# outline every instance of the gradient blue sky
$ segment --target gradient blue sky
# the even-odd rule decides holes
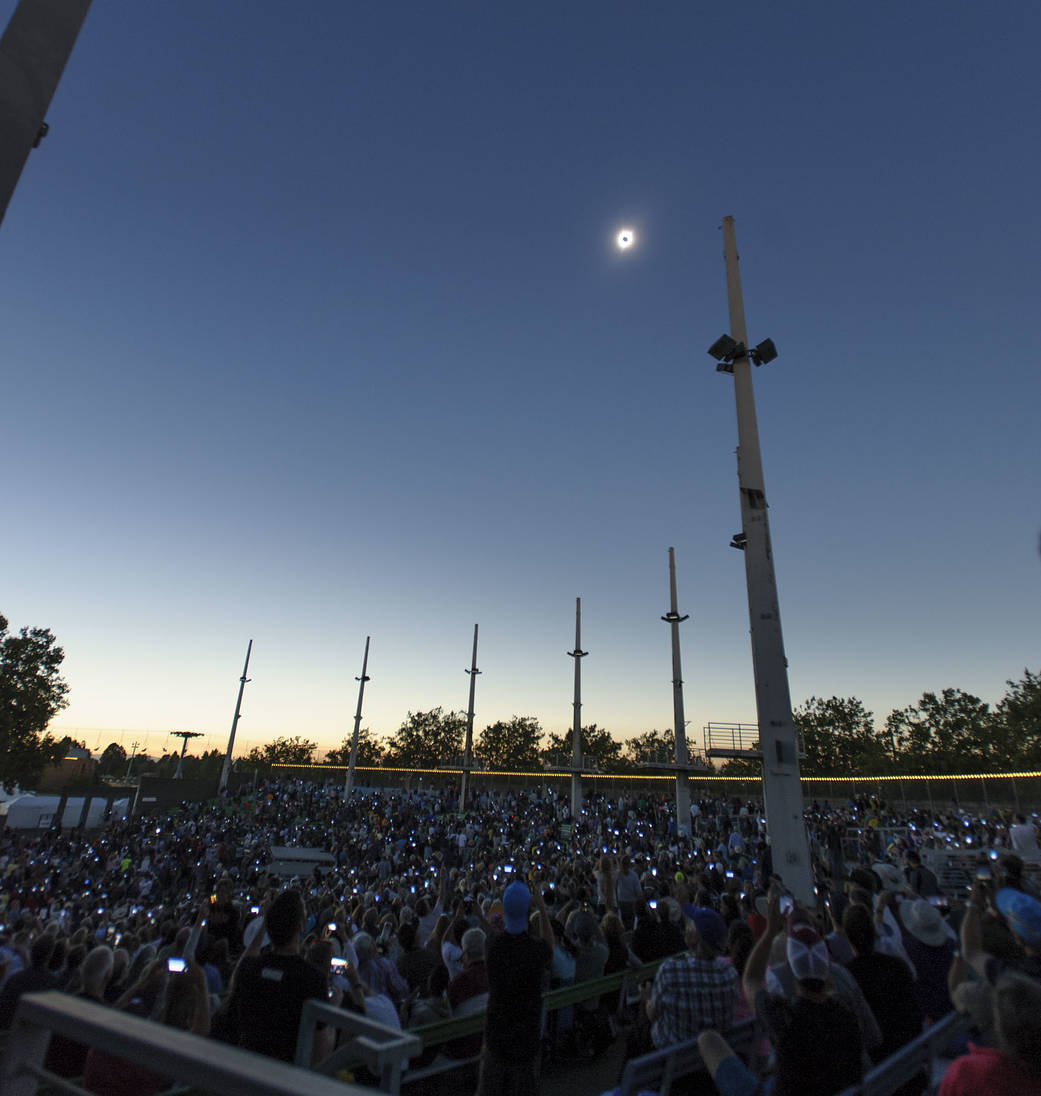
[[[373,636],[364,724],[389,734],[412,708],[465,708],[473,622],[481,623],[476,726],[516,713],[537,715],[549,731],[570,726],[575,596],[583,597],[584,718],[623,736],[672,723],[666,548],[677,548],[687,712],[696,742],[707,720],[755,720],[742,556],[727,545],[738,526],[733,388],[704,351],[727,326],[720,218],[736,216],[750,338],[774,337],[782,356],[754,376],[792,697],[857,695],[879,716],[949,685],[998,701],[1006,679],[1038,666],[1041,500],[1038,295],[1039,179],[1036,4],[904,3],[406,3],[96,0],[50,109],[51,134],[31,157],[0,233],[1,411],[5,460],[0,609],[14,625],[48,625],[65,645],[72,704],[55,726],[80,729],[89,746],[136,737],[157,753],[171,727],[204,731],[213,747],[225,741],[247,639],[255,639],[240,745],[298,732],[332,746],[351,729],[365,635]],[[610,244],[620,225],[635,227],[640,246],[621,257]]]

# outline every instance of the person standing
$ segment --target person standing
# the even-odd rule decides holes
[[[826,992],[831,963],[825,941],[804,922],[791,923],[786,938],[787,959],[796,983],[795,1001],[768,993],[764,985],[772,942],[786,924],[779,910],[780,891],[772,888],[768,900],[767,929],[749,956],[742,980],[747,1001],[753,1002],[758,1016],[764,1021],[776,1052],[777,1071],[770,1090],[773,1096],[831,1096],[860,1081],[862,1071],[863,1043],[856,1016],[838,999]],[[700,1052],[721,1096],[740,1096],[761,1091],[758,1080],[739,1059],[718,1031],[708,1030],[697,1036]]]
[[[623,856],[620,865],[620,869],[616,884],[616,895],[619,915],[626,931],[632,930],[637,906],[643,899],[643,891],[639,875],[633,868],[629,856]]]
[[[554,944],[552,927],[540,888],[535,888],[534,903],[540,922],[539,938],[528,935],[528,917],[532,902],[532,894],[523,882],[515,881],[507,887],[503,896],[505,932],[495,934],[487,941],[486,958],[489,997],[487,1011],[484,1043],[476,1096],[538,1096],[541,1051],[542,999],[543,977],[550,965]]]
[[[307,964],[300,954],[306,912],[300,892],[286,889],[275,899],[266,913],[264,926],[272,944],[266,953],[260,953],[261,930],[243,955],[234,974],[228,1009],[235,1043],[246,1049],[291,1062],[295,1057],[298,1030],[304,1002],[312,998],[324,1001],[327,997],[327,979]]]

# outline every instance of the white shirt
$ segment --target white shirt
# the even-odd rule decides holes
[[[1041,861],[1041,849],[1038,845],[1035,827],[1029,823],[1017,823],[1009,827],[1009,837],[1013,851],[1026,862],[1035,863]]]

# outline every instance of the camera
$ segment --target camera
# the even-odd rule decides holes
[[[181,973],[185,972],[187,964],[185,959],[181,957],[170,957],[167,961],[167,970],[171,973]]]

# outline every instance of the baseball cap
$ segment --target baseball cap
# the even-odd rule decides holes
[[[796,980],[826,980],[829,974],[830,958],[825,941],[812,929],[804,923],[798,923],[792,927],[788,937],[786,949],[788,963]]]
[[[995,903],[1007,922],[1014,935],[1025,945],[1033,949],[1041,950],[1041,903],[1029,895],[1012,888],[1001,888],[995,897]]]
[[[727,935],[727,926],[722,917],[712,909],[688,904],[683,907],[683,911],[686,917],[693,921],[700,937],[710,946],[721,951],[725,946]]]
[[[527,887],[522,881],[514,881],[505,890],[502,902],[506,931],[512,934],[521,934],[527,932],[531,896]]]

